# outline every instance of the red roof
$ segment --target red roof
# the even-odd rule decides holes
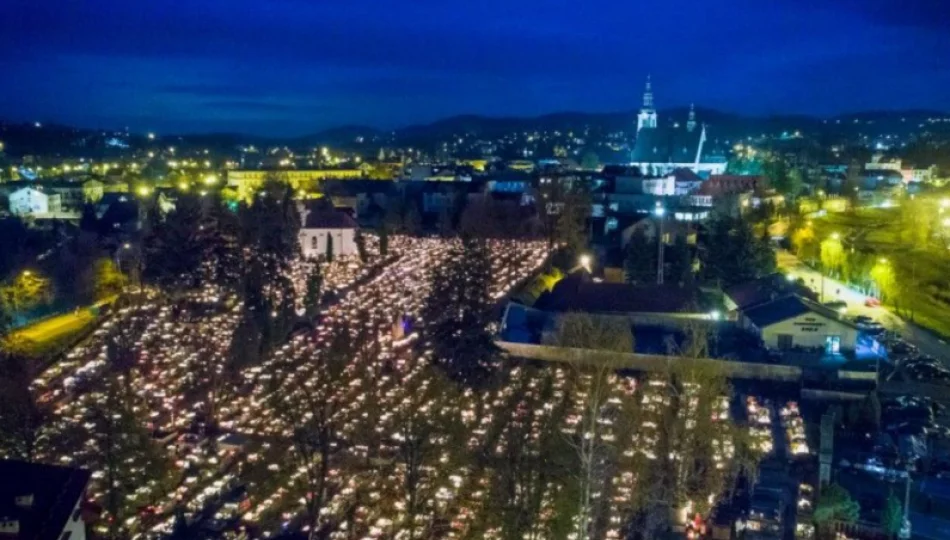
[[[701,185],[698,193],[702,195],[718,195],[733,194],[754,191],[764,186],[765,180],[764,176],[722,175],[713,175]]]

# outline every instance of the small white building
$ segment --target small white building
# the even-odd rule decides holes
[[[300,245],[303,256],[313,258],[326,255],[328,246],[331,242],[334,256],[357,254],[358,250],[355,239],[358,225],[352,217],[344,212],[334,209],[312,209],[301,207],[301,228],[299,234]]]
[[[804,349],[816,350],[821,349],[826,354],[836,354],[847,351],[854,352],[858,346],[860,332],[856,325],[842,318],[839,313],[823,305],[796,295],[791,295],[752,307],[742,312],[740,318],[742,326],[759,334],[766,348],[777,350]]]
[[[50,195],[32,187],[24,187],[12,192],[9,196],[9,209],[12,214],[20,216],[44,216],[50,213],[51,207],[55,205],[55,195]]]

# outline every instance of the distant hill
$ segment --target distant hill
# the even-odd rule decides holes
[[[825,138],[842,138],[851,139],[865,135],[871,137],[881,134],[891,134],[902,137],[920,133],[922,128],[940,131],[938,125],[928,125],[926,120],[934,118],[950,118],[948,113],[921,110],[903,111],[861,112],[824,118],[804,115],[780,115],[761,117],[745,116],[711,109],[697,108],[696,113],[698,121],[707,125],[711,136],[720,139],[740,140],[747,137],[774,136],[797,131],[806,136]],[[397,139],[413,142],[421,142],[432,138],[443,139],[455,135],[468,134],[489,138],[520,131],[581,130],[586,128],[601,132],[631,132],[635,127],[637,110],[613,113],[593,113],[563,112],[534,117],[489,117],[472,115],[456,116],[428,124],[406,127],[396,131]],[[657,111],[661,122],[686,122],[689,112],[689,108],[674,108]],[[944,130],[950,131],[950,123],[946,123]]]
[[[636,110],[610,113],[561,112],[531,117],[491,117],[475,115],[460,115],[425,124],[409,126],[391,131],[356,125],[341,126],[298,137],[265,137],[235,133],[161,135],[161,144],[177,145],[184,150],[206,149],[232,154],[240,145],[285,146],[298,150],[322,146],[372,152],[382,146],[431,148],[455,137],[466,135],[490,141],[511,134],[530,132],[588,133],[590,138],[600,138],[612,133],[632,137],[636,120]],[[796,132],[823,143],[848,142],[869,142],[878,137],[889,135],[902,140],[914,135],[929,133],[950,136],[950,120],[950,113],[924,110],[889,111],[867,111],[824,118],[804,115],[747,116],[699,107],[696,112],[698,121],[707,125],[710,138],[721,143],[731,143],[748,138],[773,137]],[[123,131],[94,130],[57,125],[12,124],[0,122],[0,138],[10,155],[108,156],[121,154],[125,149],[120,144],[141,148],[152,144],[144,134],[130,134]],[[689,112],[687,107],[659,110],[660,122],[685,122]]]

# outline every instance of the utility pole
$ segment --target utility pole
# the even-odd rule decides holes
[[[665,209],[658,201],[655,210],[654,208],[654,213],[657,219],[658,226],[657,243],[657,285],[664,285],[664,253],[663,230]]]
[[[910,498],[912,478],[910,465],[908,464],[906,473],[905,484],[905,494],[903,512],[903,519],[901,528],[898,534],[898,538],[903,539],[909,539],[911,536],[911,523],[909,519],[909,514]]]

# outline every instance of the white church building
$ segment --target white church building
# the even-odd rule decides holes
[[[724,174],[727,164],[725,158],[710,155],[706,125],[697,123],[695,109],[692,105],[687,120],[682,124],[671,119],[661,125],[655,108],[651,81],[648,76],[643,97],[643,105],[637,117],[637,133],[634,148],[631,155],[631,164],[639,168],[643,175],[652,177],[667,176],[677,169],[687,169],[704,177],[711,175]]]
[[[357,222],[348,214],[339,210],[318,206],[308,207],[301,204],[298,208],[301,215],[301,228],[299,234],[299,240],[301,251],[304,257],[313,258],[326,255],[328,244],[332,243],[334,256],[349,255],[358,253],[356,242]]]

